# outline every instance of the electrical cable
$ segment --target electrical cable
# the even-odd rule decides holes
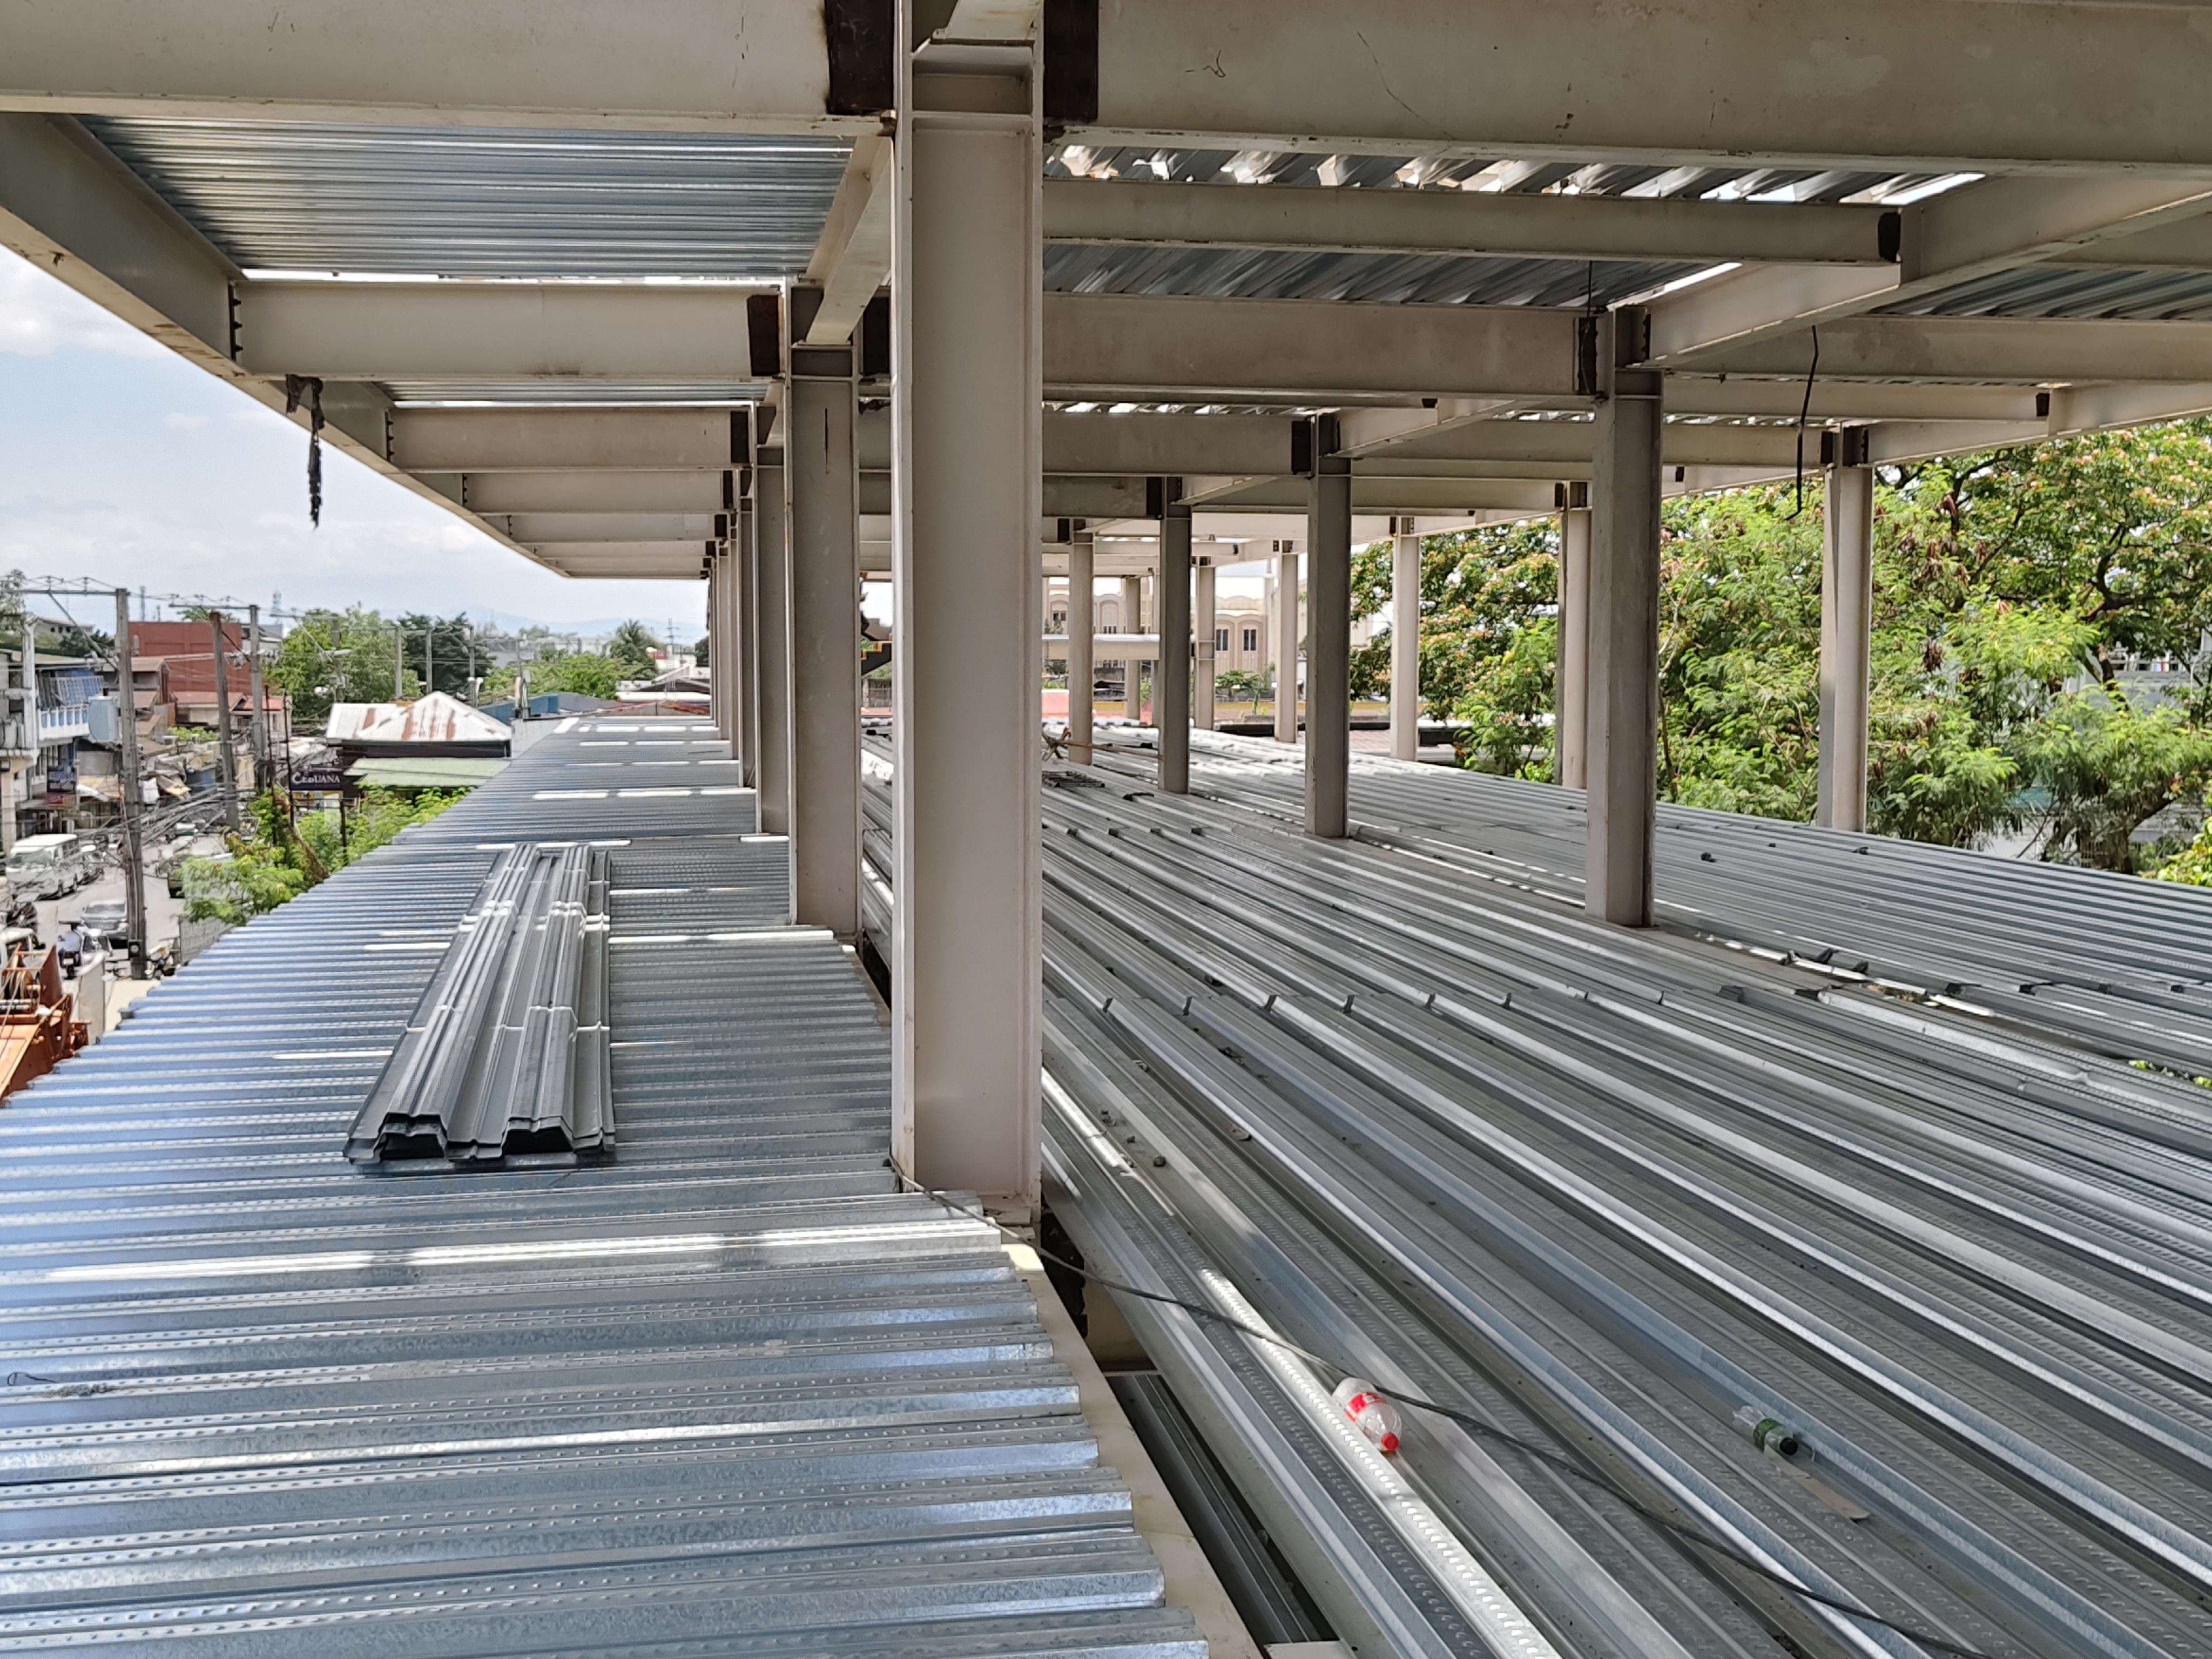
[[[1481,1437],[1510,1447],[1575,1479],[1595,1486],[1633,1513],[1683,1542],[1722,1559],[1810,1602],[1856,1619],[1956,1659],[1994,1659],[1985,1652],[1898,1621],[1799,1583],[1717,1538],[1653,1510],[1605,1474],[1552,1449],[1510,1431],[1473,1413],[1418,1397],[1385,1390],[1393,1404],[1446,1419]],[[1301,1346],[1266,1328],[1252,1326],[1214,1307],[1118,1281],[1044,1249],[978,1210],[968,1207],[946,1193],[927,1188],[897,1172],[905,1186],[1032,1250],[1040,1259],[1108,1291],[1172,1307],[1280,1349],[1343,1378],[1358,1374],[1340,1362]]]
[[[1784,516],[1785,521],[1793,520],[1802,514],[1804,497],[1804,436],[1820,357],[1817,325],[1810,329],[1812,353],[1796,432],[1795,502],[1791,512]]]

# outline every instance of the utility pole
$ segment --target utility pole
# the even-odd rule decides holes
[[[232,714],[228,693],[228,656],[224,637],[224,619],[222,611],[209,611],[214,641],[215,686],[217,706],[217,748],[219,787],[227,830],[235,834],[240,827],[235,765],[232,736]]]
[[[36,670],[36,621],[26,607],[21,649],[22,687],[21,707],[29,757],[25,768],[24,802],[27,805],[33,795],[33,781],[44,756],[40,735]],[[14,845],[15,826],[11,823],[7,841],[10,851]]]
[[[394,622],[394,664],[393,701],[398,702],[403,695],[404,655],[404,629],[401,623]]]
[[[257,793],[269,787],[270,749],[264,705],[264,692],[261,656],[262,641],[258,604],[249,605],[248,641],[249,689],[252,704],[250,747],[253,765],[253,779]]]
[[[425,671],[423,683],[423,692],[426,696],[434,689],[433,669],[434,662],[434,618],[426,618],[425,645]]]
[[[143,860],[140,827],[143,818],[135,694],[134,654],[131,632],[130,590],[120,586],[114,591],[116,610],[115,648],[118,672],[118,707],[121,780],[119,807],[130,978],[140,980],[146,978],[147,928]]]

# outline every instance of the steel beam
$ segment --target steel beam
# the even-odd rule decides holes
[[[1751,166],[1814,166],[1895,172],[2140,167],[2212,175],[2212,112],[2199,94],[2212,79],[2212,44],[2191,7],[1960,0],[1932,9],[1917,0],[1867,0],[1844,26],[1819,0],[1784,0],[1749,9],[1722,0],[1686,0],[1626,9],[1602,0],[1531,6],[1508,0],[1403,0],[1386,7],[1302,8],[1292,27],[1270,0],[1120,0],[1100,11],[1097,118],[1069,131],[1080,143],[1228,150],[1251,149]]]
[[[889,274],[890,266],[891,192],[895,171],[890,141],[877,134],[857,138],[805,276],[808,283],[820,291],[821,301],[806,327],[805,343],[830,347],[845,344]]]
[[[567,471],[425,473],[421,479],[471,511],[491,519],[513,514],[711,514],[723,511],[726,500],[724,470],[690,471],[628,471],[593,469]]]
[[[1284,417],[1146,414],[1069,413],[1047,410],[1043,422],[1044,469],[1048,475],[1164,476],[1170,468],[1193,474],[1260,474],[1289,472],[1292,460],[1292,419]]]
[[[380,380],[465,377],[662,380],[676,384],[765,378],[777,367],[752,363],[748,346],[747,301],[763,290],[721,285],[476,283],[447,283],[260,281],[235,285],[236,361],[251,374]]]
[[[524,0],[455,6],[441,0],[338,0],[279,19],[231,0],[178,0],[153,15],[129,0],[80,0],[61,8],[14,0],[3,11],[7,51],[0,61],[0,107],[193,118],[780,132],[875,131],[878,113],[830,115],[833,76],[818,8],[750,3],[734,14],[718,0],[651,0],[617,10],[587,8],[550,27],[541,7]]]
[[[550,544],[542,549],[529,549],[536,562],[562,574],[576,577],[635,580],[696,580],[700,576],[706,544],[699,542],[674,543]]]
[[[2057,382],[2212,382],[2212,322],[2172,320],[1958,318],[1887,316],[1848,318],[1820,325],[1818,377],[1885,380],[1913,380],[2018,383],[2026,386]],[[1803,333],[1731,347],[1703,367],[1729,374],[1804,378],[1813,368],[1812,341]]]
[[[1049,242],[1190,248],[1249,248],[1331,252],[1704,263],[1783,261],[1884,265],[1894,261],[1897,210],[1875,207],[1708,202],[1693,198],[1640,199],[1402,189],[1255,188],[1214,185],[1099,181],[1081,178],[1048,179],[1044,185],[1045,236]]]
[[[1748,268],[1664,296],[1651,304],[1645,358],[1654,363],[1692,366],[1733,346],[1794,333],[1810,325],[1921,297],[1977,278],[2201,214],[2212,195],[2212,180],[2157,178],[2014,178],[1990,179],[1915,206],[1905,219],[1902,259],[1894,268],[1869,269],[1794,265]]]
[[[1413,398],[1479,392],[1574,395],[1575,313],[1550,308],[1420,305],[1386,305],[1053,294],[1044,297],[1045,380],[1055,397],[1091,398],[1125,394],[1195,400],[1212,398],[1310,400],[1389,395]]]
[[[570,472],[606,471],[620,474],[654,471],[719,473],[744,462],[744,411],[718,409],[495,408],[485,409],[399,408],[390,416],[387,455],[391,464],[412,473]]]
[[[726,515],[712,513],[678,514],[579,512],[485,514],[488,520],[519,544],[535,546],[567,543],[597,543],[702,542],[723,533],[720,526]]]

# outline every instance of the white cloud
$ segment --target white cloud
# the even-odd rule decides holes
[[[173,412],[164,417],[164,425],[173,429],[188,431],[202,429],[209,425],[210,417],[203,414],[187,414]]]
[[[0,251],[0,353],[27,356],[46,356],[62,348],[76,347],[133,356],[161,356],[166,349],[19,256]]]

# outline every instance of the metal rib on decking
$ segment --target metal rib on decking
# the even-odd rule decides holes
[[[145,1001],[117,1034],[0,1113],[0,1653],[162,1638],[207,1655],[667,1654],[703,1642],[715,1653],[1188,1655],[1201,1650],[1187,1615],[1160,1607],[1161,1579],[1019,1282],[990,1232],[896,1189],[888,1168],[888,1045],[864,986],[826,935],[781,927],[781,865],[758,869],[750,794],[623,795],[655,749],[612,749],[586,729],[547,740],[477,796],[220,945]],[[681,893],[691,939],[677,949],[619,921],[611,955],[619,1161],[605,1168],[377,1178],[344,1164],[345,1131],[503,836],[597,833],[595,813],[622,823],[617,881]],[[705,776],[726,763],[679,730]]]

